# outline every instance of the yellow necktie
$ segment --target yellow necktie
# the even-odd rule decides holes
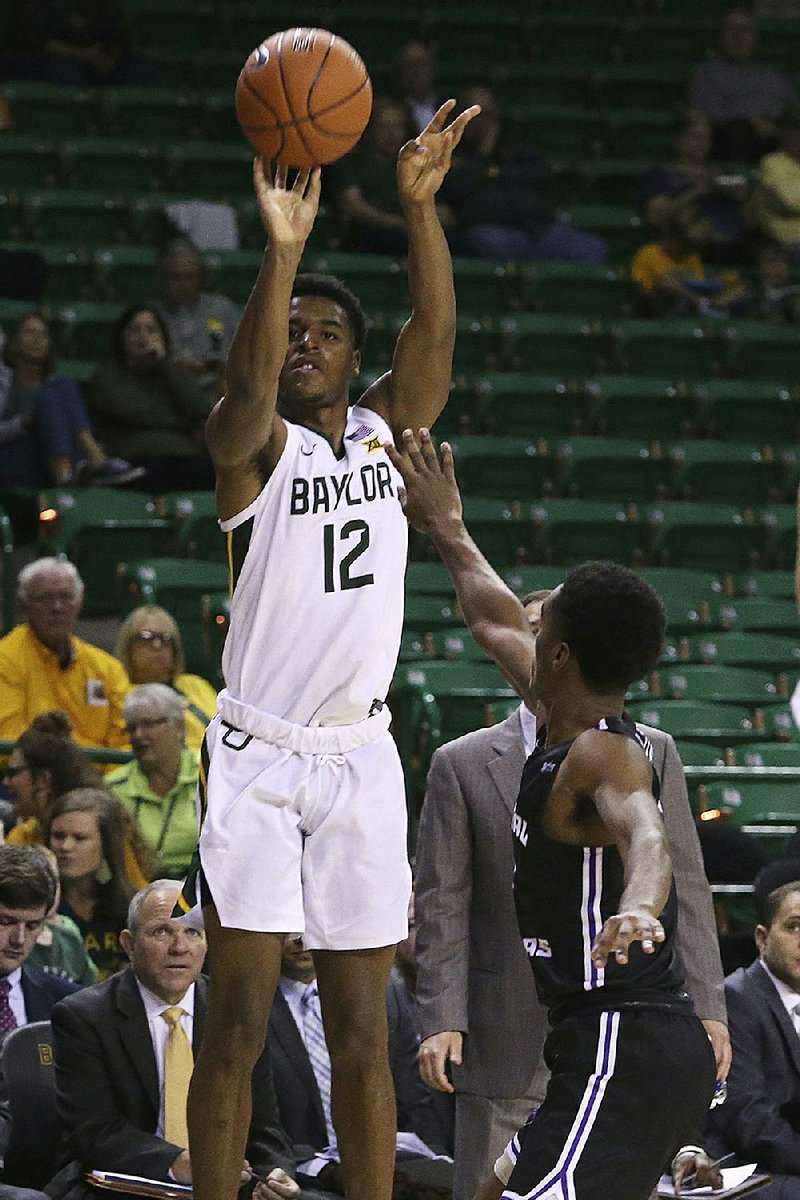
[[[169,1007],[161,1015],[170,1027],[166,1045],[164,1079],[164,1109],[165,1123],[164,1136],[167,1141],[184,1148],[188,1148],[187,1109],[188,1091],[194,1064],[192,1047],[180,1020],[185,1011],[179,1007]]]

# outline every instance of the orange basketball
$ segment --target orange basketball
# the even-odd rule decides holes
[[[294,169],[332,163],[355,145],[369,120],[372,103],[372,85],[363,60],[348,42],[323,29],[296,28],[271,35],[250,54],[239,76],[236,89],[236,113],[243,131],[255,149],[267,158]]]

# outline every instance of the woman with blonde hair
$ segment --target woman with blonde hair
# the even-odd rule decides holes
[[[198,752],[207,725],[216,712],[216,691],[208,681],[197,675],[185,672],[185,662],[182,641],[178,626],[173,617],[161,606],[145,605],[132,610],[121,624],[115,654],[125,667],[132,684],[162,683],[176,691],[185,701],[186,742],[189,749]]]

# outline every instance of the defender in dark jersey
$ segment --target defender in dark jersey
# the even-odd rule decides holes
[[[658,786],[644,741],[623,711],[626,688],[655,664],[664,634],[664,614],[656,593],[635,573],[612,563],[588,563],[572,569],[544,604],[530,689],[546,713],[546,734],[526,764],[514,819],[515,897],[520,931],[533,968],[539,997],[548,1006],[552,1028],[544,1053],[552,1075],[544,1104],[507,1150],[514,1168],[503,1195],[513,1200],[647,1200],[668,1158],[698,1129],[713,1093],[716,1070],[711,1044],[683,989],[683,971],[674,949],[676,901],[665,834],[657,804]]]

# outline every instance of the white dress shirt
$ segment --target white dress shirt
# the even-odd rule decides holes
[[[195,984],[191,985],[181,1000],[174,1005],[166,1003],[143,985],[137,977],[137,984],[144,1006],[154,1052],[159,1086],[159,1112],[156,1136],[163,1139],[165,1126],[164,1103],[164,1082],[166,1045],[169,1033],[169,1025],[162,1015],[170,1007],[180,1007],[185,1010],[181,1020],[181,1024],[191,1045],[193,1034],[193,1025],[195,994]]]
[[[22,967],[19,967],[5,977],[11,986],[8,997],[10,1007],[18,1027],[26,1025],[28,1021],[22,984]]]
[[[519,715],[526,756],[530,756],[534,749],[536,741],[537,723],[536,717],[524,703],[519,706]]]

